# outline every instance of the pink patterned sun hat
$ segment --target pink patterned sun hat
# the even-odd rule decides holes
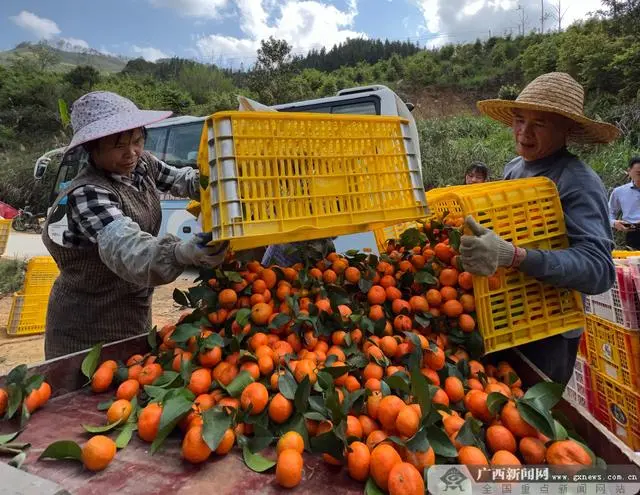
[[[74,134],[67,148],[69,150],[79,145],[107,136],[121,132],[138,128],[166,119],[171,115],[172,111],[161,111],[141,110],[130,100],[114,93],[103,91],[95,91],[84,95],[76,100],[73,104],[71,114],[71,122]]]

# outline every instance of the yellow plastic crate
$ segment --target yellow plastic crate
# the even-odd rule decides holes
[[[626,329],[621,326],[594,315],[587,315],[585,329],[588,359],[592,367],[596,369],[621,385],[636,389],[640,387],[640,331]]]
[[[55,280],[59,274],[58,268],[55,262],[51,256],[38,256],[30,258],[27,264],[27,269],[23,286],[23,292],[27,295],[35,294],[48,295]]]
[[[618,250],[614,250],[612,253],[612,257],[615,259],[625,259],[631,257],[636,257],[640,256],[640,251],[634,251]]]
[[[415,151],[418,144],[411,141],[407,120],[397,117],[318,114],[274,112],[220,112],[209,117],[204,125],[199,152],[200,175],[210,177],[210,184],[202,193],[202,223],[204,232],[212,232],[214,240],[229,239],[234,249],[246,249],[272,244],[297,241],[369,231],[379,227],[424,217],[428,212],[418,160]]]
[[[384,253],[387,245],[387,241],[391,239],[399,239],[403,232],[411,228],[416,228],[422,231],[423,229],[424,223],[420,221],[412,221],[379,228],[373,231],[377,246],[380,253]]]
[[[18,336],[45,332],[46,317],[49,298],[49,294],[34,294],[14,293],[13,300],[7,325],[7,334],[13,336]]]
[[[632,390],[622,386],[604,374],[598,371],[592,371],[593,390],[595,398],[595,417],[613,433],[630,447],[636,451],[640,450],[640,395]]]
[[[9,236],[11,229],[12,219],[0,219],[0,257],[5,253],[8,242]]]

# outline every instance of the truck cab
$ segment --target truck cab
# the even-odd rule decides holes
[[[411,115],[412,105],[404,103],[392,90],[381,84],[340,90],[335,96],[276,105],[271,107],[277,111],[400,116],[409,120],[411,130],[417,143],[417,134],[414,120]],[[205,117],[183,116],[167,119],[155,124],[147,126],[147,138],[144,148],[171,166],[196,168],[199,142]],[[82,146],[68,152],[61,148],[47,152],[37,160],[34,169],[34,177],[37,181],[44,176],[49,165],[61,158],[49,199],[50,207],[60,192],[88,162],[88,157]],[[185,240],[201,230],[200,223],[185,209],[190,200],[161,193],[162,221],[160,235],[171,233]],[[338,252],[368,248],[377,253],[375,238],[371,232],[338,237],[334,243]],[[66,218],[60,218],[56,223],[60,237],[66,228]]]

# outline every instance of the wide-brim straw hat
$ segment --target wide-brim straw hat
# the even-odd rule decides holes
[[[77,146],[100,138],[152,124],[168,118],[172,113],[171,111],[161,111],[141,110],[130,100],[114,93],[103,91],[95,91],[82,96],[73,103],[71,114],[71,122],[74,134],[67,148],[69,150]]]
[[[568,137],[569,141],[579,144],[608,143],[619,137],[621,131],[615,126],[605,122],[593,120],[584,115],[584,88],[568,74],[560,72],[553,72],[539,76],[525,87],[515,100],[490,99],[477,102],[477,108],[482,113],[509,126],[513,124],[513,111],[517,109],[532,110],[555,113],[570,119],[575,123]]]

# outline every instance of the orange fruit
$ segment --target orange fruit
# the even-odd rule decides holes
[[[469,290],[473,289],[473,277],[471,273],[467,272],[461,272],[458,276],[458,284],[461,288],[465,290]]]
[[[269,319],[273,313],[273,309],[268,303],[261,302],[254,305],[251,310],[251,320],[257,325],[265,325],[268,323]]]
[[[152,442],[157,436],[162,410],[162,406],[157,403],[151,403],[142,409],[138,417],[138,434],[141,439],[147,442]]]
[[[489,276],[488,279],[487,278],[489,290],[496,290],[500,288],[501,286],[501,281],[499,276],[495,275],[491,276]]]
[[[119,399],[112,403],[107,412],[107,422],[110,424],[119,421],[122,423],[126,422],[130,415],[132,410],[132,406],[129,400],[123,399]]]
[[[97,369],[92,377],[91,386],[93,392],[98,393],[105,392],[110,386],[113,380],[114,375],[114,371],[112,367],[108,366],[102,366]]]
[[[461,314],[458,319],[458,324],[460,328],[463,332],[468,333],[472,332],[476,328],[476,323],[473,317],[467,314]]]
[[[435,245],[434,250],[435,255],[441,262],[448,263],[451,259],[453,255],[451,248],[447,245],[443,243],[439,243]]]
[[[204,367],[211,368],[217,365],[221,361],[222,357],[222,349],[219,347],[215,347],[208,350],[203,350],[198,356],[200,364]]]
[[[84,467],[89,470],[95,472],[105,469],[116,455],[116,446],[114,441],[103,435],[96,435],[87,441],[82,448],[82,453],[81,457]]]
[[[390,395],[383,397],[379,404],[377,412],[378,418],[377,418],[385,430],[392,430],[395,428],[396,420],[400,410],[404,408],[405,404],[400,398],[394,395]]]
[[[374,419],[378,419],[379,407],[383,397],[380,392],[373,392],[367,399],[367,404],[366,408],[368,416]]]
[[[208,392],[210,387],[212,383],[212,379],[211,374],[209,370],[204,368],[200,368],[193,371],[191,375],[189,383],[187,387],[195,396]]]
[[[143,386],[146,385],[150,385],[158,378],[162,375],[163,371],[162,367],[157,363],[152,363],[144,366],[141,370],[138,377],[139,384]]]
[[[350,283],[355,284],[359,282],[361,278],[361,274],[359,270],[357,268],[353,267],[349,267],[345,270],[344,274],[345,276],[345,280],[349,282]]]
[[[464,312],[467,313],[473,313],[476,309],[474,296],[470,294],[464,294],[460,296],[459,300],[463,307]]]
[[[514,435],[519,438],[524,437],[536,437],[538,432],[535,428],[524,421],[521,416],[514,403],[509,401],[503,408],[500,417],[503,425]]]
[[[362,427],[363,438],[368,437],[370,433],[374,431],[379,429],[378,423],[373,419],[366,415],[359,415],[358,419]]]
[[[372,450],[370,461],[370,473],[376,484],[382,489],[386,491],[388,490],[389,477],[392,470],[396,465],[402,463],[402,460],[395,448],[387,444],[380,444]]]
[[[477,465],[488,465],[489,463],[486,457],[482,451],[478,447],[472,446],[463,446],[458,452],[458,459],[460,464]]]
[[[420,422],[420,416],[413,407],[407,405],[402,408],[397,415],[395,423],[396,430],[402,435],[406,437],[412,437],[417,432]]]
[[[427,366],[433,370],[437,371],[443,368],[445,364],[446,357],[444,351],[438,347],[435,351],[430,348],[425,351],[423,358],[423,364]]]
[[[462,304],[458,301],[454,299],[446,301],[442,306],[442,312],[447,316],[451,318],[457,318],[462,314],[464,310]]]
[[[538,438],[534,437],[524,437],[520,439],[519,450],[526,464],[543,464],[546,456],[546,448],[544,442]]]
[[[355,441],[350,444],[346,457],[349,476],[358,481],[365,482],[369,475],[371,454],[367,445],[359,441]]]
[[[367,296],[369,304],[375,305],[379,305],[383,304],[386,300],[387,296],[385,290],[382,286],[378,285],[373,285],[369,291]]]
[[[223,308],[228,309],[233,309],[238,301],[237,294],[234,290],[230,289],[223,289],[218,295],[218,302]]]
[[[476,418],[486,423],[491,420],[491,414],[488,408],[487,403],[488,394],[482,391],[472,389],[465,395],[464,402],[465,408]]]
[[[24,401],[24,405],[30,414],[40,407],[40,397],[37,390],[32,390]]]
[[[294,372],[294,376],[297,382],[299,383],[303,380],[305,376],[308,376],[311,384],[315,384],[317,380],[317,375],[316,364],[312,361],[308,359],[301,359],[297,364]]]
[[[202,436],[202,426],[196,425],[189,429],[188,430],[184,437],[181,448],[181,454],[184,459],[191,463],[197,464],[206,461],[209,457],[212,451],[205,442]]]
[[[379,346],[383,352],[387,357],[393,357],[398,347],[398,342],[394,337],[390,336],[385,336],[381,338]]]
[[[228,362],[224,361],[216,365],[212,372],[212,378],[220,384],[225,386],[230,384],[237,375],[238,373],[238,368],[234,365]]]
[[[232,448],[234,444],[235,440],[235,434],[233,429],[229,428],[225,432],[220,442],[216,448],[214,452],[218,455],[224,455],[228,453]]]
[[[448,286],[455,287],[458,283],[458,271],[454,268],[444,268],[440,273],[439,279],[440,283],[444,286]]]
[[[253,382],[246,387],[242,392],[240,399],[242,409],[247,410],[251,405],[250,415],[258,415],[264,410],[267,405],[269,396],[267,388],[261,383],[257,382]]]
[[[46,382],[43,381],[41,385],[37,390],[39,398],[39,407],[42,407],[49,399],[52,393],[50,385]],[[1,393],[0,395],[0,409],[1,407]]]
[[[548,464],[553,465],[583,465],[588,466],[592,464],[591,456],[589,454],[580,444],[572,440],[565,440],[552,443],[546,450],[546,459]]]
[[[431,446],[427,451],[423,452],[407,450],[406,457],[406,461],[416,467],[420,473],[424,472],[424,469],[429,467],[435,464],[435,453]]]
[[[276,451],[279,456],[283,451],[288,449],[292,449],[296,451],[301,454],[304,452],[304,441],[302,436],[298,432],[294,431],[290,431],[281,436],[277,443]]]
[[[374,448],[388,437],[386,433],[381,430],[374,430],[367,436],[366,440],[366,444],[370,451],[373,451]]]
[[[260,272],[259,276],[265,283],[267,289],[271,289],[274,288],[277,282],[277,276],[275,271],[271,269],[265,269]]]
[[[116,394],[116,399],[124,399],[129,401],[136,397],[140,389],[140,385],[137,380],[131,379],[127,379],[119,385]]]
[[[494,453],[498,451],[504,450],[514,454],[516,451],[516,440],[512,433],[505,427],[501,425],[492,425],[486,431],[486,439],[489,450]]]
[[[278,484],[286,488],[292,488],[298,485],[302,481],[303,460],[302,455],[297,450],[291,449],[286,449],[278,455],[276,466],[276,480]]]
[[[445,379],[444,386],[444,390],[449,398],[451,402],[457,402],[463,400],[465,395],[464,386],[462,382],[458,377],[450,376]]]
[[[452,300],[456,300],[458,296],[458,291],[454,288],[449,286],[445,286],[440,289],[440,291],[441,297],[444,302]]]
[[[277,393],[271,400],[268,410],[269,417],[277,424],[281,424],[287,421],[291,416],[293,412],[293,406],[292,402],[284,397],[281,393]]]
[[[352,415],[347,415],[346,438],[355,437],[359,439],[363,438],[363,429],[361,424],[357,417]]]
[[[443,424],[445,431],[450,438],[461,429],[465,422],[465,420],[459,416],[451,415],[447,415],[443,420]]]
[[[491,465],[498,465],[517,466],[521,465],[519,459],[512,453],[506,450],[498,450],[491,459]]]
[[[407,462],[402,462],[395,465],[390,471],[388,481],[388,489],[390,495],[423,495],[425,492],[425,485],[421,474],[415,466]]]
[[[432,307],[436,306],[440,306],[440,305],[442,301],[442,296],[439,290],[435,289],[431,289],[427,291],[426,296],[427,301],[429,306]]]

